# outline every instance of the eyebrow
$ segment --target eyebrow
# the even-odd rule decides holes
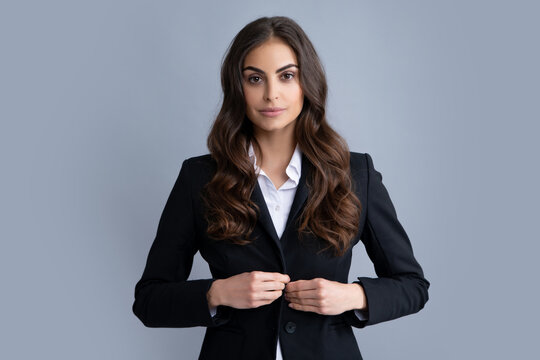
[[[262,70],[258,68],[252,66],[248,66],[243,69],[242,68],[242,72],[246,70],[253,70],[264,74],[266,73]],[[278,73],[286,69],[291,67],[295,67],[298,68],[298,65],[294,64],[288,64],[276,70],[276,73]]]

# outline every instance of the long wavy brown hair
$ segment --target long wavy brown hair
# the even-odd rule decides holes
[[[303,107],[295,123],[295,137],[301,151],[313,166],[310,177],[306,178],[309,194],[300,216],[299,237],[305,234],[313,234],[328,243],[322,251],[333,247],[335,256],[341,256],[346,252],[358,230],[362,206],[354,191],[350,171],[350,155],[347,142],[327,124],[325,112],[327,93],[327,82],[323,67],[311,41],[295,21],[287,17],[275,16],[256,19],[245,26],[235,37],[228,48],[221,65],[221,82],[223,93],[223,104],[210,130],[206,144],[217,166],[211,181],[205,185],[203,197],[206,207],[205,217],[208,224],[207,234],[215,240],[227,240],[240,245],[248,244],[259,213],[259,207],[250,198],[258,180],[248,152],[250,142],[260,150],[260,146],[253,134],[253,125],[247,117],[242,84],[242,65],[248,52],[272,37],[282,38],[294,51],[298,59],[300,85],[304,95]]]

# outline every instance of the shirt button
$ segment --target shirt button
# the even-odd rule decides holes
[[[278,205],[275,206],[275,211],[279,211],[280,210],[280,206]]]
[[[291,334],[295,332],[296,328],[296,324],[294,322],[290,322],[290,321],[286,323],[285,328],[286,332]]]

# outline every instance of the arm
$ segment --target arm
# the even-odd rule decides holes
[[[360,328],[414,313],[422,309],[428,300],[428,289],[430,284],[424,277],[422,269],[415,259],[410,241],[404,229],[398,220],[396,212],[388,193],[382,182],[382,175],[374,167],[370,155],[365,153],[368,169],[368,188],[366,202],[363,206],[366,213],[366,219],[361,238],[365,246],[367,253],[374,265],[377,278],[363,277],[358,277],[356,283],[363,287],[367,301],[366,317],[364,321],[351,316],[347,317],[348,322],[353,326]]]
[[[229,320],[226,316],[220,319],[212,318],[209,312],[209,306],[206,294],[213,283],[214,279],[187,280],[191,271],[194,256],[198,249],[196,233],[194,223],[191,180],[197,177],[189,159],[183,162],[179,175],[169,196],[160,219],[156,236],[149,252],[145,268],[142,277],[135,286],[135,300],[132,307],[133,313],[148,327],[175,327],[216,326]]]

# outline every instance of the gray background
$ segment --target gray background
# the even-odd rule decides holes
[[[0,77],[1,235],[0,358],[5,359],[196,359],[205,328],[147,329],[131,312],[135,282],[140,278],[158,221],[183,159],[208,152],[205,143],[209,127],[220,106],[219,65],[232,37],[248,22],[262,15],[287,15],[297,20],[312,40],[325,66],[329,83],[328,121],[346,138],[352,150],[371,154],[412,242],[417,257],[431,283],[429,302],[420,313],[355,331],[364,359],[498,359],[535,357],[539,316],[538,272],[533,264],[540,249],[537,229],[539,193],[538,147],[539,91],[538,3],[533,1],[340,1],[207,2],[94,0],[90,1],[3,1],[0,6]],[[363,248],[356,246],[349,280],[375,273]],[[210,277],[207,264],[197,255],[190,279]]]

